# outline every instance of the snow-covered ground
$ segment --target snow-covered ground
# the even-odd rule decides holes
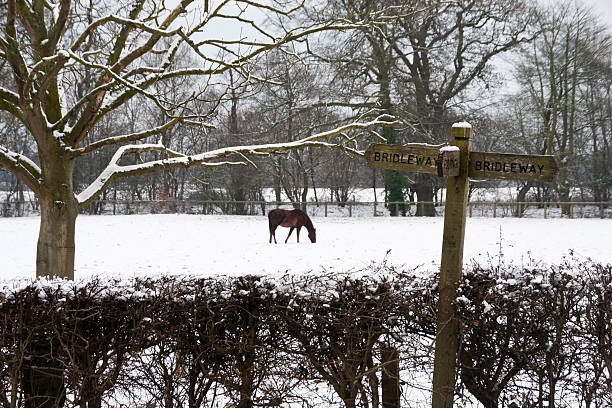
[[[283,244],[289,229],[279,227],[276,234],[279,245],[269,244],[267,218],[262,216],[165,215],[100,216],[79,216],[77,220],[75,269],[77,278],[98,274],[125,275],[194,274],[200,275],[221,274],[248,274],[305,273],[325,270],[350,271],[385,260],[391,265],[412,269],[417,267],[430,271],[436,269],[440,259],[442,240],[443,218],[407,217],[403,218],[377,217],[362,218],[312,217],[317,232],[317,244],[311,244],[303,228],[297,245],[295,231],[287,244]],[[601,263],[612,263],[612,219],[551,219],[473,218],[467,220],[464,261],[497,262],[500,254],[508,261],[520,264],[532,262],[557,263],[572,252],[579,258],[589,257]],[[0,218],[0,278],[34,277],[36,246],[39,224],[39,217]]]

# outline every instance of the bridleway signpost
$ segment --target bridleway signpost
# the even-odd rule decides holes
[[[439,294],[435,348],[432,399],[432,408],[452,408],[453,404],[456,379],[456,360],[459,344],[460,326],[454,306],[462,271],[465,229],[469,179],[498,179],[552,182],[559,170],[553,155],[530,155],[487,152],[472,152],[472,126],[468,123],[463,122],[452,125],[450,145],[444,147],[420,144],[410,144],[402,146],[379,144],[372,145],[365,151],[365,158],[371,167],[395,170],[401,170],[434,174],[447,177],[443,238],[440,271]]]
[[[459,173],[459,150],[455,148],[442,148],[439,146],[413,143],[401,146],[399,145],[375,144],[371,145],[365,152],[365,158],[370,166],[376,168],[434,174],[441,176],[457,176]]]

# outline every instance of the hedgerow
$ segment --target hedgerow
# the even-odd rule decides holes
[[[437,302],[437,273],[401,270],[382,264],[349,274],[328,273],[276,276],[169,277],[118,279],[94,278],[78,281],[50,280],[22,280],[0,281],[0,406],[4,408],[133,406],[202,408],[212,406],[311,406],[380,407],[382,372],[398,365],[403,405],[418,406],[428,404],[433,363]],[[569,406],[601,407],[612,405],[612,266],[571,259],[559,265],[469,265],[465,269],[456,304],[462,327],[458,365],[459,396],[465,404],[476,400],[486,407],[509,406]]]

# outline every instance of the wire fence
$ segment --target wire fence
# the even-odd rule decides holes
[[[188,200],[170,200],[161,201],[99,200],[82,209],[80,214],[101,215],[168,214],[206,214],[229,215],[264,215],[273,208],[301,208],[311,216],[322,217],[364,217],[389,216],[393,213],[400,214],[405,210],[405,216],[414,216],[423,212],[418,209],[423,206],[434,207],[435,216],[444,216],[444,202],[366,202],[348,201],[344,203],[315,201],[300,203],[269,201],[239,201],[217,200],[198,201]],[[604,202],[527,202],[505,201],[474,201],[467,204],[467,217],[503,218],[508,217],[535,218],[612,218],[612,201]],[[40,214],[38,202],[33,200],[30,201],[5,201],[0,204],[0,216],[7,217],[36,216]]]

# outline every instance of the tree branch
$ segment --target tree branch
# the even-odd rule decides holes
[[[0,110],[3,110],[11,114],[21,122],[25,125],[26,124],[25,119],[22,113],[18,107],[19,105],[19,95],[5,88],[0,87]]]
[[[172,128],[181,121],[181,118],[174,118],[166,123],[153,129],[149,129],[145,131],[102,139],[82,148],[74,149],[71,150],[73,157],[78,157],[86,154],[105,146],[127,142],[131,142],[141,140],[160,133]]]
[[[38,194],[40,190],[40,180],[42,176],[41,170],[36,163],[35,163],[27,157],[19,153],[11,151],[7,148],[0,145],[0,166],[15,176],[32,190],[36,194]]]
[[[102,172],[95,181],[77,196],[78,201],[81,208],[88,204],[107,188],[114,179],[123,178],[175,168],[196,166],[211,167],[230,165],[247,165],[243,162],[216,161],[232,155],[247,156],[266,156],[270,154],[309,147],[327,147],[338,148],[359,155],[359,151],[349,148],[322,142],[324,140],[336,135],[340,135],[351,130],[357,130],[368,131],[371,127],[392,126],[397,123],[387,115],[383,115],[369,122],[361,123],[352,123],[327,131],[323,132],[292,142],[261,145],[227,147],[191,156],[184,155],[171,151],[161,144],[128,145],[120,147],[114,155],[109,164]],[[147,151],[163,151],[174,157],[133,165],[122,166],[119,164],[123,156],[129,153],[137,153]]]

